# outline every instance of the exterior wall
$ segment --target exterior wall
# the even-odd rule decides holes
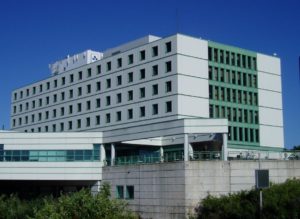
[[[260,120],[260,130],[261,146],[272,147],[276,147],[280,148],[284,147],[283,122],[282,92],[281,80],[281,76],[280,59],[275,57],[268,56],[260,54],[257,54],[258,81],[259,94],[258,99],[260,115],[259,122]],[[272,133],[272,137],[270,139],[270,133]]]
[[[197,161],[144,165],[121,166],[113,167],[103,167],[103,182],[108,182],[111,184],[112,194],[116,194],[116,186],[121,185],[125,186],[127,185],[134,186],[134,200],[128,200],[130,208],[140,213],[142,218],[185,218],[188,214],[193,212],[193,209],[199,201],[204,198],[209,194],[216,195],[220,195],[250,189],[255,186],[255,169],[259,169],[259,161]],[[261,169],[269,169],[270,177],[270,181],[276,183],[284,182],[286,179],[295,177],[300,179],[300,161],[261,161]]]

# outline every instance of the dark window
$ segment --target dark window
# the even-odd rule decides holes
[[[126,186],[126,199],[134,199],[134,186]]]
[[[153,86],[152,84],[152,95],[157,95],[158,93],[158,84],[154,84]]]
[[[134,100],[133,99],[133,91],[131,90],[129,91],[128,92],[128,101]]]
[[[107,62],[106,65],[106,70],[109,71],[111,70],[111,62]]]
[[[74,80],[74,76],[75,75],[71,74],[69,76],[69,81],[71,84]]]
[[[106,116],[106,123],[110,123],[111,117],[110,118],[110,113],[107,113]]]
[[[88,68],[87,71],[87,77],[91,77],[92,73],[92,69],[90,68]]]
[[[101,82],[99,81],[97,82],[96,83],[96,91],[100,91],[101,89]]]
[[[111,86],[111,79],[106,79],[106,88],[110,88]]]
[[[210,47],[208,47],[208,57],[209,61],[212,61],[212,48]]]
[[[119,93],[117,95],[117,103],[121,103],[122,101],[122,95],[123,94]]]
[[[143,106],[144,107],[140,107],[140,117],[145,117],[145,107]]]
[[[96,117],[96,125],[100,125],[100,116],[98,114]]]
[[[132,64],[134,61],[134,59],[133,54],[129,54],[131,55],[128,55],[128,64]]]
[[[172,82],[170,81],[168,81],[164,84],[166,84],[166,92],[171,92],[172,90]]]
[[[122,76],[120,75],[118,76],[117,77],[117,85],[122,85]]]
[[[102,99],[98,98],[96,100],[96,108],[100,108],[101,106],[101,100]]]
[[[117,111],[119,112],[116,112],[116,121],[121,121],[122,117],[121,119],[121,111]]]
[[[108,107],[111,103],[111,99],[110,96],[106,96],[106,104]]]
[[[97,65],[97,74],[100,74],[101,72],[101,65]]]
[[[119,199],[124,199],[124,187],[122,186],[116,186],[116,198]]]
[[[171,61],[169,61],[165,63],[166,71],[167,72],[171,72],[172,70],[172,65]]]
[[[153,115],[157,115],[158,113],[158,104],[153,104],[152,107],[152,113]]]
[[[69,90],[69,98],[73,98],[73,90]]]
[[[118,58],[117,61],[117,67],[120,68],[122,67],[122,58]]]
[[[140,88],[140,98],[144,98],[145,96],[145,88],[143,87],[144,88]]]
[[[133,82],[133,72],[129,72],[128,75],[128,83]]]
[[[65,85],[65,77],[62,77],[61,80],[61,84],[64,85]]]
[[[87,117],[86,120],[86,127],[89,127],[90,125],[90,117]]]
[[[78,87],[78,92],[77,90],[78,96],[80,96],[82,95],[82,88],[80,87]]]
[[[166,53],[171,52],[172,48],[172,46],[171,42],[168,42],[165,44],[166,48]]]
[[[154,65],[153,67],[152,65],[152,75],[154,76],[158,75],[158,65]]]
[[[91,101],[86,101],[86,110],[90,110],[91,108]]]
[[[152,55],[153,57],[158,56],[158,46],[154,46],[153,48],[152,46]]]
[[[166,104],[166,113],[171,112],[172,112],[172,102],[171,101],[167,101]]]
[[[46,89],[49,90],[50,88],[50,82],[47,82],[46,85]],[[29,90],[27,90],[28,92],[27,93],[27,97],[29,94]]]
[[[82,71],[81,71],[79,72],[78,73],[78,80],[82,80]]]
[[[141,69],[140,72],[140,79],[145,79],[145,69]]]
[[[80,103],[78,103],[77,106],[77,112],[81,112],[82,108],[82,104]]]
[[[140,51],[140,59],[141,61],[145,60],[145,50],[141,50],[143,51]]]
[[[133,109],[128,109],[128,119],[132,119],[133,117]]]

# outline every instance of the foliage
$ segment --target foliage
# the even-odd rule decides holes
[[[60,197],[56,198],[49,196],[43,198],[39,198],[31,200],[22,200],[16,195],[5,196],[5,195],[0,196],[0,219],[46,219],[44,218],[53,219],[118,219],[116,218],[125,219],[137,218],[137,216],[129,210],[127,204],[123,201],[110,198],[110,186],[107,184],[103,184],[100,192],[96,195],[92,195],[89,189],[83,189],[78,192],[67,194],[62,194]]]
[[[237,193],[219,197],[207,196],[195,209],[195,217],[201,219],[209,218],[216,219],[220,218],[224,219],[228,218],[232,219],[239,218],[248,219],[255,218],[259,218],[259,191],[254,189],[249,191],[242,191]],[[292,179],[280,184],[272,184],[270,188],[263,190],[263,203],[262,218],[300,218],[300,179]]]
[[[292,150],[300,151],[300,145],[296,146],[294,146],[294,148]]]

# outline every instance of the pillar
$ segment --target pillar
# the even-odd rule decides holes
[[[115,146],[112,142],[111,147],[111,166],[114,166],[115,164]]]
[[[164,162],[164,151],[162,145],[160,148],[160,162]]]
[[[222,157],[224,161],[227,161],[228,152],[227,147],[227,138],[228,134],[227,133],[223,133],[223,138],[222,153]]]
[[[96,181],[96,183],[95,181],[91,187],[91,191],[92,195],[96,195],[100,192],[100,188],[101,182],[100,181]]]
[[[105,149],[104,144],[101,144],[100,147],[100,162],[101,160],[104,164],[105,163],[106,166],[106,153]]]
[[[189,156],[192,160],[194,157],[193,148],[191,144],[189,144],[189,150],[188,148],[189,154]]]
[[[189,159],[189,145],[188,134],[184,134],[184,161],[188,161]]]

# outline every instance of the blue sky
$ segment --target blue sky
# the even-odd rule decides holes
[[[218,0],[176,0],[112,0],[108,1],[84,0],[43,0],[2,0],[0,4],[0,72],[1,76],[0,85],[0,125],[9,128],[10,102],[10,96],[13,89],[20,87],[45,78],[49,76],[48,64],[63,58],[68,54],[72,55],[87,49],[92,49],[101,51],[148,34],[163,36],[172,35],[178,31],[182,33],[206,39],[233,45],[267,54],[277,53],[282,62],[283,101],[285,133],[285,146],[289,148],[295,145],[300,145],[300,86],[298,64],[298,59],[300,55],[300,0],[275,1],[259,0]],[[176,11],[178,11],[178,22],[176,22]]]

